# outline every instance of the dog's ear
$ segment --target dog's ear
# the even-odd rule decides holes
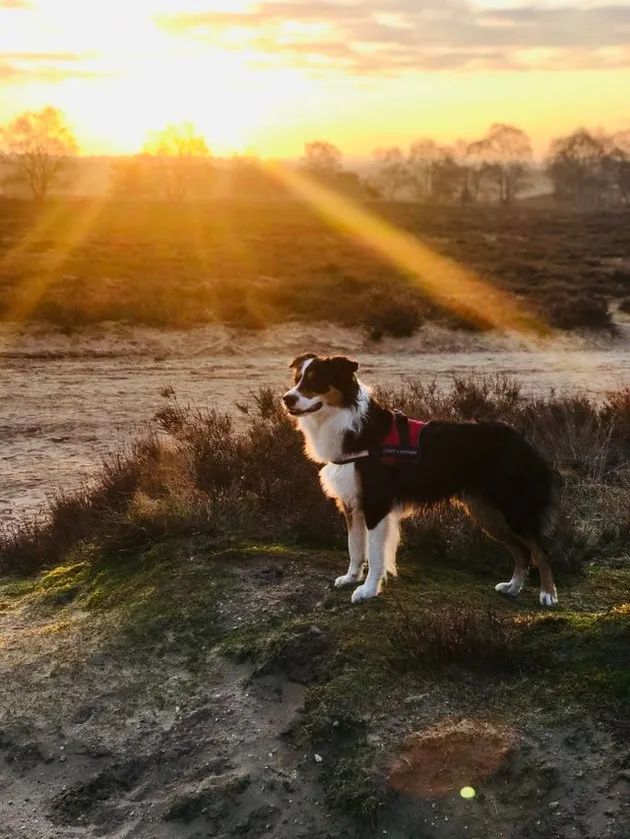
[[[356,372],[359,367],[359,363],[353,360],[343,356],[334,356],[329,359],[329,361],[334,370],[341,376],[350,376]]]
[[[296,357],[290,364],[289,367],[291,369],[299,369],[305,361],[309,359],[316,358],[316,353],[306,353]]]

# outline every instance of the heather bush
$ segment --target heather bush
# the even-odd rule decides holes
[[[322,496],[315,466],[303,454],[302,438],[281,408],[277,394],[262,388],[239,407],[239,421],[213,410],[180,404],[169,390],[155,418],[155,430],[127,452],[109,460],[92,483],[77,493],[56,496],[40,519],[17,524],[0,534],[0,562],[3,569],[26,572],[57,563],[74,544],[93,539],[115,548],[153,538],[185,533],[204,533],[221,540],[271,540],[341,548],[345,542],[343,524],[333,504]],[[549,538],[556,565],[577,569],[590,560],[618,560],[630,551],[630,389],[616,391],[601,405],[584,396],[526,397],[515,381],[501,376],[455,379],[449,389],[437,387],[435,383],[409,382],[401,389],[380,390],[381,400],[416,417],[440,419],[502,419],[519,429],[542,450],[563,477],[564,489],[559,514]],[[406,547],[428,559],[505,564],[504,550],[487,540],[457,507],[443,506],[412,519],[405,528]]]

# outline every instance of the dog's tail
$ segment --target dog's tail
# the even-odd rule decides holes
[[[561,497],[564,485],[564,481],[559,471],[554,467],[550,465],[549,498],[545,509],[543,512],[542,529],[542,535],[548,539],[552,539],[554,535],[562,525],[564,517],[561,506]]]

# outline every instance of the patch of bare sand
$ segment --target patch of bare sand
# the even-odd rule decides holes
[[[414,733],[408,738],[390,768],[387,781],[390,788],[410,796],[429,799],[439,798],[459,790],[465,786],[476,786],[496,774],[511,754],[517,741],[517,735],[513,730],[484,721],[472,719],[464,719],[457,722],[444,720],[421,732]]]

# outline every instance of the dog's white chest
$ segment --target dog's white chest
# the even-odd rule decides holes
[[[353,463],[338,465],[329,462],[319,473],[320,480],[324,493],[329,497],[342,501],[346,507],[355,508],[358,502],[360,489],[356,470]]]

